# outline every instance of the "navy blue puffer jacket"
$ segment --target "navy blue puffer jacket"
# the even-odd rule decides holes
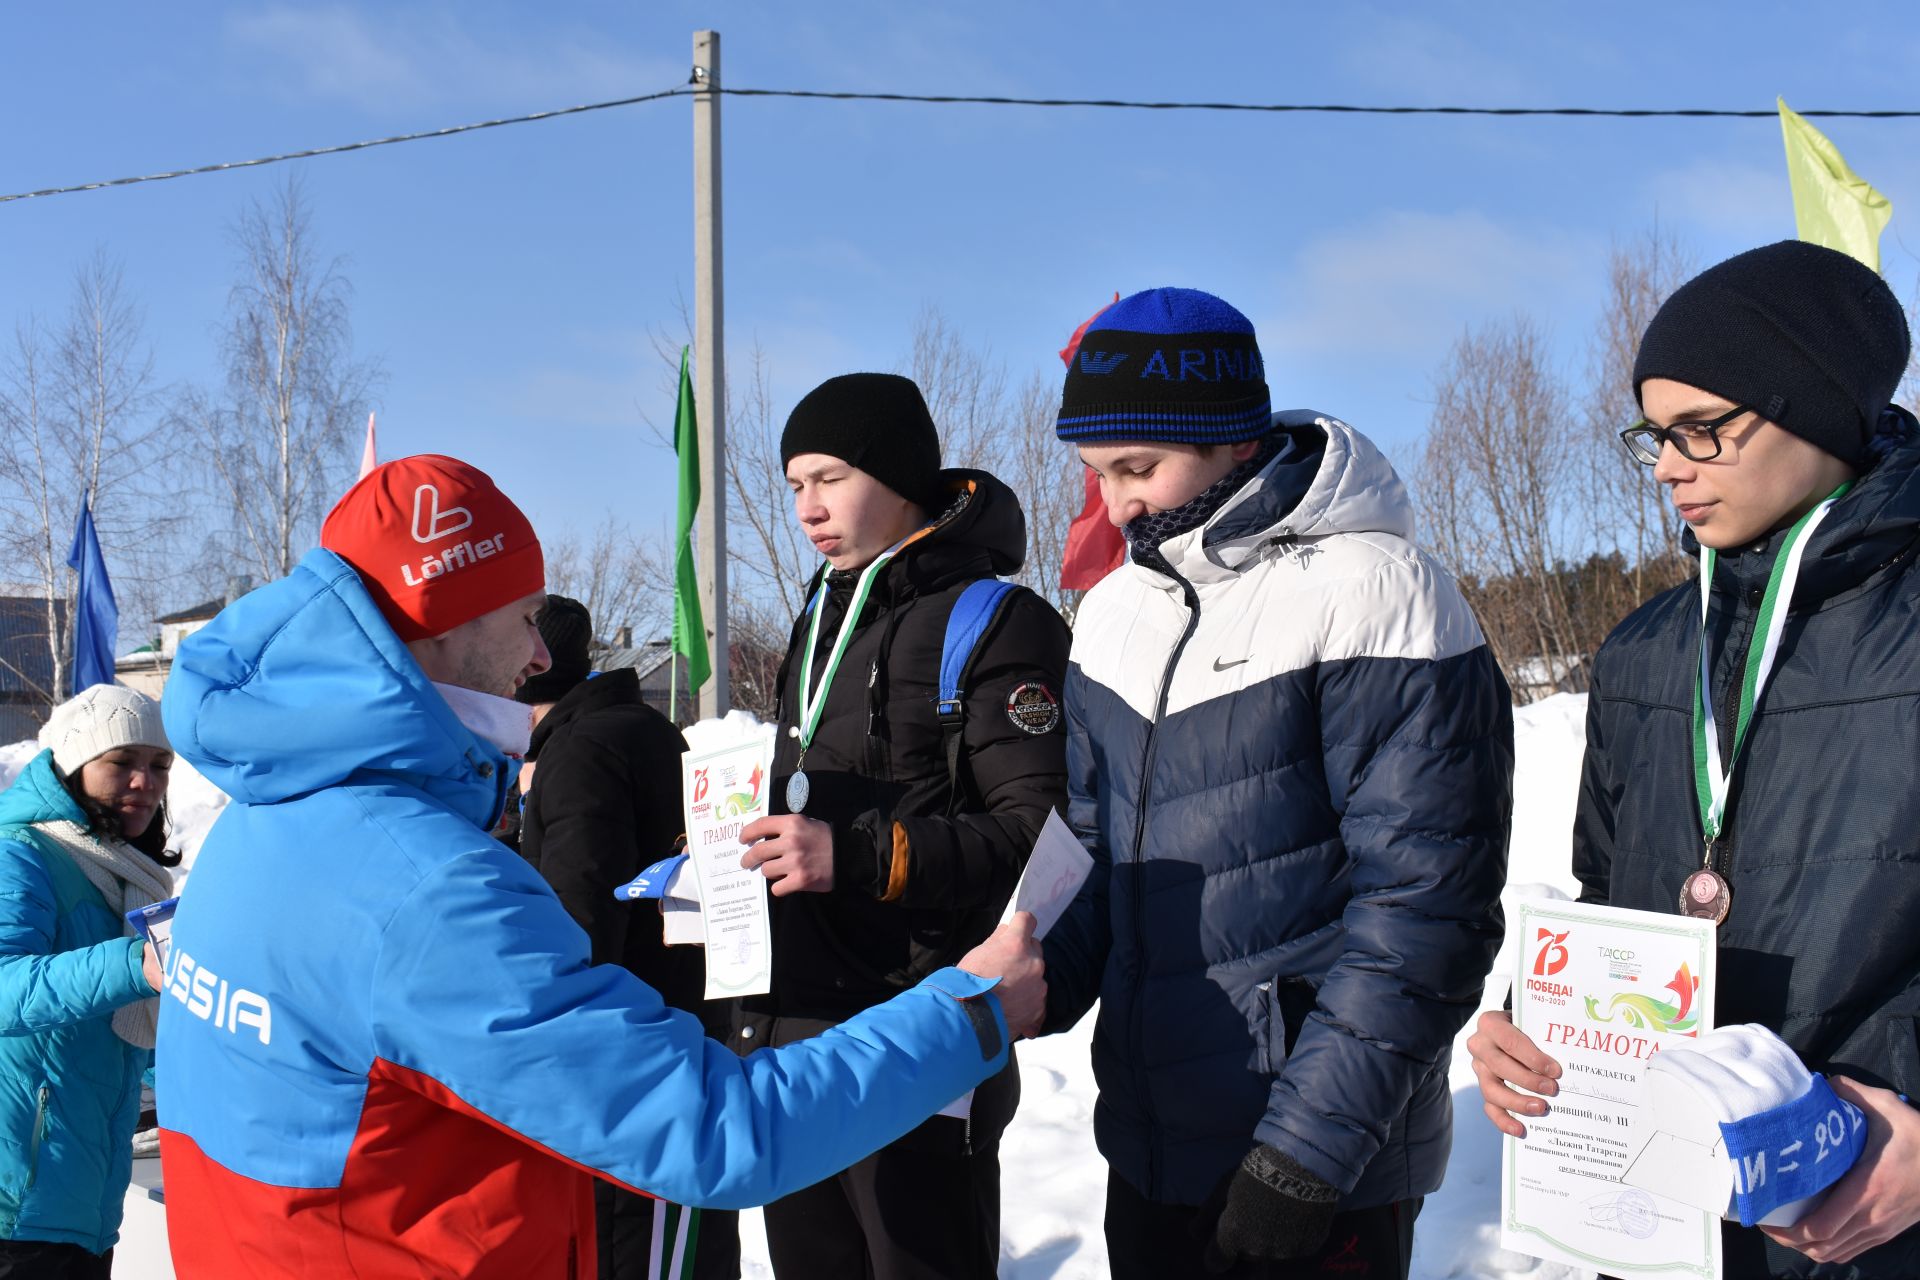
[[[1732,888],[1731,913],[1720,929],[1716,1026],[1755,1021],[1778,1031],[1812,1069],[1920,1096],[1920,700],[1920,430],[1902,414],[1902,440],[1831,511],[1809,540],[1771,681],[1759,698],[1743,755],[1736,766],[1721,859]],[[1703,861],[1702,835],[1692,773],[1691,715],[1700,625],[1698,580],[1655,597],[1618,627],[1598,654],[1589,702],[1587,748],[1574,835],[1574,866],[1587,901],[1673,913],[1682,882]],[[1710,619],[1717,725],[1730,734],[1730,710],[1779,536],[1718,558]],[[1727,1276],[1920,1277],[1920,1230],[1913,1230],[1846,1266],[1817,1269],[1803,1256],[1736,1227],[1729,1230]]]
[[[1508,690],[1454,581],[1411,544],[1411,515],[1403,485],[1371,443],[1343,423],[1310,414],[1280,414],[1288,445],[1199,528],[1160,544],[1175,577],[1129,562],[1087,595],[1078,616],[1068,685],[1070,822],[1096,861],[1090,879],[1046,942],[1052,1030],[1070,1025],[1100,1000],[1093,1052],[1099,1090],[1095,1137],[1114,1171],[1155,1202],[1200,1204],[1257,1141],[1277,1146],[1340,1191],[1351,1209],[1427,1194],[1441,1183],[1451,1139],[1448,1049],[1477,1002],[1502,931],[1499,907],[1511,805],[1512,729]]]

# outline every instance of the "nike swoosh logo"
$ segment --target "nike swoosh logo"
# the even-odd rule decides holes
[[[1213,670],[1216,672],[1222,672],[1232,667],[1244,664],[1249,661],[1251,657],[1239,659],[1231,662],[1224,662],[1218,658],[1214,659]]]

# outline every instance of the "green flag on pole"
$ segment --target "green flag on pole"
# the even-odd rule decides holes
[[[1853,172],[1830,140],[1777,97],[1799,239],[1844,252],[1878,271],[1880,267],[1879,239],[1892,214],[1890,201]]]
[[[695,403],[689,373],[688,349],[682,347],[675,424],[675,448],[678,464],[678,499],[675,532],[675,591],[671,652],[686,660],[690,690],[697,691],[711,678],[712,667],[694,563],[691,530],[700,499],[700,466]]]

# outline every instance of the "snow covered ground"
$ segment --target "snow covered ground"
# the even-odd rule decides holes
[[[1070,1033],[1020,1045],[1023,1093],[1020,1111],[1002,1144],[1003,1204],[1002,1276],[1010,1280],[1095,1280],[1108,1274],[1101,1223],[1106,1171],[1090,1134],[1094,1092],[1089,1056],[1092,1016]],[[1414,1274],[1422,1280],[1591,1280],[1591,1275],[1499,1249],[1499,1137],[1483,1119],[1461,1033],[1450,1067],[1456,1114],[1454,1147],[1445,1187],[1427,1201],[1416,1232]],[[1561,695],[1516,711],[1516,806],[1507,897],[1575,893],[1569,867],[1569,839],[1583,738],[1585,696]],[[176,845],[191,859],[224,801],[211,785],[181,762],[170,785]],[[771,1278],[759,1213],[742,1214],[745,1280]],[[36,750],[31,743],[0,747],[0,785],[7,785]],[[1483,1004],[1489,1008],[1503,1003],[1508,957],[1503,949]],[[165,1274],[149,1268],[158,1250],[141,1240],[142,1277]]]

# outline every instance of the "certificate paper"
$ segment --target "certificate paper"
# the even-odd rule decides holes
[[[1529,1131],[1526,1139],[1503,1138],[1501,1243],[1507,1249],[1620,1277],[1715,1280],[1721,1272],[1719,1216],[1622,1183],[1643,1066],[1651,1054],[1710,1031],[1715,975],[1715,931],[1712,923],[1671,915],[1553,901],[1516,903],[1513,1022],[1564,1069],[1547,1116],[1520,1118]]]
[[[769,726],[727,746],[682,756],[689,859],[695,871],[704,925],[707,974],[706,1000],[766,993],[770,989],[771,957],[767,883],[764,876],[740,867],[744,847],[737,838],[743,827],[766,814],[775,734]]]
[[[1016,912],[1027,911],[1036,916],[1035,938],[1043,939],[1073,899],[1093,867],[1091,856],[1055,810],[1050,810],[1027,864],[1001,919],[1002,924],[1009,923]]]

